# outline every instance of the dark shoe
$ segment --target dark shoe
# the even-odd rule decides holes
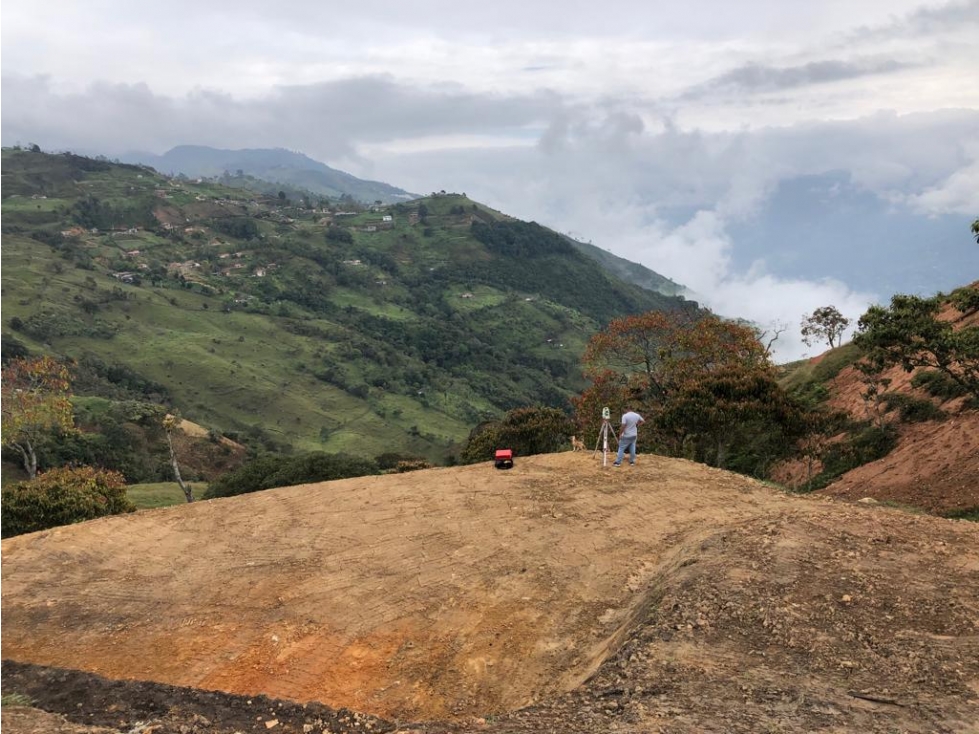
[[[621,463],[617,462],[613,462],[612,466],[618,467],[621,466]]]

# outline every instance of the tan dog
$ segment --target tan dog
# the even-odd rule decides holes
[[[572,451],[581,451],[585,450],[584,442],[577,438],[576,436],[572,435],[571,438]]]

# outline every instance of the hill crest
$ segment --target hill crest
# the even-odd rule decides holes
[[[608,469],[586,452],[520,458],[512,471],[498,473],[489,463],[270,490],[246,496],[108,518],[4,540],[3,655],[10,659],[225,691],[312,700],[402,720],[480,721],[483,731],[609,731],[625,715],[640,731],[670,721],[684,732],[782,727],[812,731],[825,722],[849,731],[870,715],[860,695],[902,703],[872,707],[876,726],[910,731],[951,730],[974,715],[979,665],[975,636],[979,527],[966,523],[784,494],[747,478],[681,460],[644,455],[636,468]],[[413,727],[413,731],[445,731],[443,722]],[[785,699],[820,703],[786,708]],[[902,705],[925,698],[932,706]]]
[[[281,148],[228,150],[199,145],[180,145],[161,155],[135,152],[121,156],[124,162],[151,166],[160,172],[175,176],[218,178],[231,175],[248,175],[274,183],[291,185],[318,195],[336,199],[347,197],[366,203],[372,203],[378,200],[386,204],[418,198],[418,196],[386,183],[361,179],[315,160],[301,153]]]

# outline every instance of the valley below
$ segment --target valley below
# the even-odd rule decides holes
[[[52,715],[66,731],[281,732],[646,732],[763,731],[968,732],[979,722],[979,529],[974,523],[919,515],[885,507],[788,493],[745,477],[679,459],[643,455],[636,467],[607,468],[588,451],[517,458],[515,469],[501,473],[487,463],[298,486],[93,521],[3,540],[4,693],[22,693],[41,710],[4,707],[4,726],[14,732],[52,731]]]

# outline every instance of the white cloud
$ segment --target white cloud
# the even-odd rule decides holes
[[[951,212],[969,215],[979,215],[979,159],[975,159],[970,165],[955,171],[937,185],[929,188],[920,194],[909,197],[909,202],[914,208],[927,214],[942,214]]]
[[[875,294],[857,293],[839,280],[779,277],[763,258],[745,266],[731,232],[759,215],[781,184],[799,177],[835,174],[901,210],[933,215],[976,212],[979,183],[979,1],[877,0],[808,3],[641,0],[553,4],[505,0],[473,6],[440,0],[403,4],[366,0],[350,5],[301,1],[277,6],[258,0],[157,3],[6,0],[2,13],[3,142],[116,154],[137,148],[159,153],[181,143],[228,148],[285,147],[413,191],[457,190],[510,213],[586,238],[690,286],[713,308],[766,323],[776,319],[795,325],[804,313],[831,302],[848,316],[855,316]],[[801,347],[782,338],[783,353],[794,357]]]

